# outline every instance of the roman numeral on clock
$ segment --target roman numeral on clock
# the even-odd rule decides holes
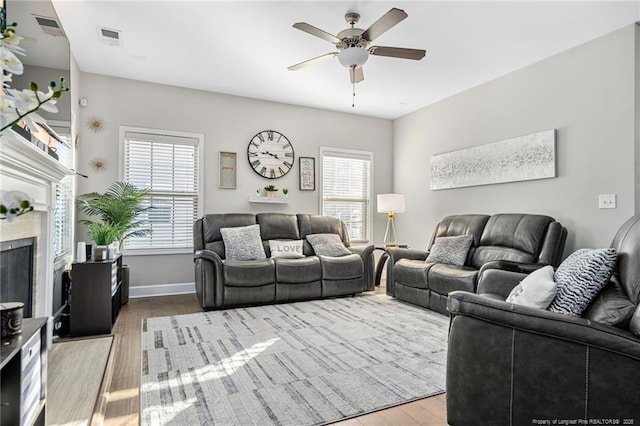
[[[264,143],[265,141],[264,136],[263,138],[262,134],[259,134],[255,136],[262,142],[260,143]]]
[[[286,161],[285,162],[284,160],[283,165],[286,167],[290,169],[292,166],[292,164]]]
[[[285,175],[285,171],[280,167],[278,167],[279,173],[280,171],[280,176],[284,176]]]
[[[267,137],[269,141],[273,141],[274,132],[272,131],[267,131]]]
[[[251,164],[253,167],[253,168],[257,168],[261,163],[259,159],[258,160],[252,161]]]
[[[270,176],[271,178],[275,178],[275,171],[272,167],[272,169],[270,169]]]
[[[289,148],[290,146],[291,148],[291,143],[287,143],[282,147],[285,149]]]
[[[260,169],[260,174],[266,177],[267,172],[265,171],[267,171],[266,167],[263,166],[261,170]]]

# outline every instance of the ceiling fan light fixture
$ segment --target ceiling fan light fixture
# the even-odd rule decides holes
[[[350,47],[340,51],[338,55],[338,59],[341,65],[348,68],[355,67],[359,67],[363,65],[367,62],[369,55],[368,51],[366,49],[359,47]]]

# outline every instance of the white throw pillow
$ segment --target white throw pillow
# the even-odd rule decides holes
[[[316,255],[335,257],[350,255],[351,251],[347,249],[338,234],[311,234],[306,237],[313,248]]]
[[[225,258],[228,260],[253,260],[266,259],[266,256],[260,234],[260,228],[258,224],[241,227],[221,228],[220,230],[225,247]]]
[[[546,266],[527,275],[511,292],[506,300],[507,302],[546,310],[556,295],[557,285],[554,280],[554,271],[552,266]]]
[[[303,240],[269,240],[269,245],[271,254],[271,258],[301,258],[305,257],[303,253]]]

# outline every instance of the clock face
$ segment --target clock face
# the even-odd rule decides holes
[[[294,162],[294,152],[293,147],[289,140],[279,132],[271,130],[266,130],[260,132],[253,137],[249,143],[247,152],[248,160],[253,170],[260,175],[269,179],[274,179],[279,178],[285,175],[292,169]]]

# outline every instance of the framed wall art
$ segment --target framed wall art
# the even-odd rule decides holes
[[[237,186],[237,153],[233,152],[221,152],[219,154],[219,188],[228,189],[235,189]]]
[[[307,190],[311,191],[315,190],[315,158],[311,157],[299,157],[299,176],[300,190]]]
[[[488,144],[437,155],[431,157],[430,189],[435,190],[529,180],[551,178],[556,177],[556,152],[555,148],[556,138],[555,128],[544,131]]]

